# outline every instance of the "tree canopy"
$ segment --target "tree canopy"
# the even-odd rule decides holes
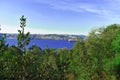
[[[25,33],[26,21],[26,19],[23,15],[20,19],[20,28],[21,28],[18,32],[17,41],[18,39],[17,46],[16,45],[10,46],[6,44],[6,35],[2,35],[4,36],[0,39],[0,80],[120,80],[120,25],[118,24],[114,24],[99,28],[91,31],[88,36],[87,39],[84,40],[80,38],[79,37],[72,49],[62,48],[57,49],[51,48],[46,47],[45,49],[41,49],[41,48],[35,45],[34,45],[27,49],[25,47],[29,44],[30,40],[30,32]]]

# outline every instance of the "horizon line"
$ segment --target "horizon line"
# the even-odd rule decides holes
[[[31,36],[31,34],[42,35],[83,35],[88,36],[85,34],[74,34],[62,33],[30,33]],[[18,33],[6,33],[0,32],[0,34],[20,34]]]

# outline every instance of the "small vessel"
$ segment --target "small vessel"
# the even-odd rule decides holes
[[[75,39],[68,39],[69,42],[75,42]]]

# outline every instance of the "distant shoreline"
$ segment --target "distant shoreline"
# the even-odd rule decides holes
[[[31,39],[47,39],[58,40],[62,40],[75,41],[78,39],[76,38],[80,38],[84,39],[88,36],[84,35],[76,35],[62,34],[30,34]],[[8,33],[7,32],[6,37],[10,39],[15,39],[17,36],[17,32],[16,34]],[[5,33],[0,33],[0,35],[1,35]]]

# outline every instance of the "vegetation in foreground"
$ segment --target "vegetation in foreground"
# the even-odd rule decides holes
[[[28,45],[30,41],[30,36],[29,38],[30,32],[26,33],[25,34],[24,29],[26,25],[26,17],[25,19],[23,15],[20,19],[20,26],[21,30],[18,30],[19,34],[18,33],[17,39],[18,41],[17,46],[12,46],[6,45],[5,40],[6,38],[4,34],[0,41],[0,80],[120,80],[120,25],[118,24],[114,24],[101,28],[94,30],[90,32],[88,37],[86,40],[78,39],[76,43],[72,49],[68,49],[64,48],[58,49],[47,48],[47,47],[43,50],[35,45],[26,50],[24,47]]]

